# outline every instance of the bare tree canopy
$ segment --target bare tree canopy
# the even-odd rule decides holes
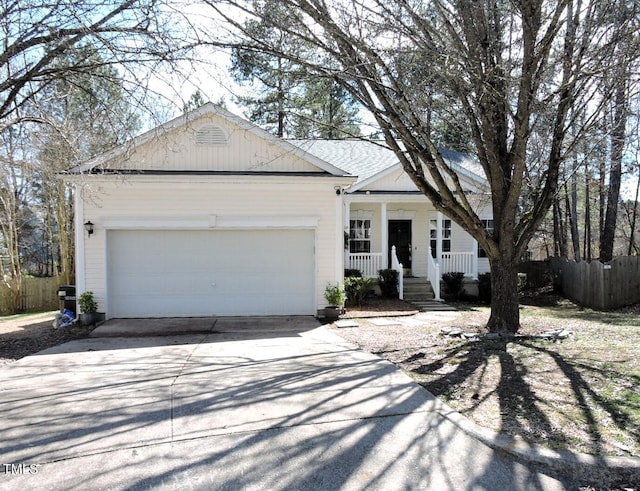
[[[623,44],[638,56],[638,2],[587,0],[500,0],[492,2],[433,0],[280,0],[278,16],[270,16],[262,1],[222,0],[203,0],[229,28],[208,39],[215,45],[267,53],[284,58],[340,83],[372,114],[381,129],[387,145],[394,150],[407,173],[435,207],[467,230],[488,254],[492,273],[492,311],[488,328],[498,332],[515,332],[519,327],[516,267],[531,237],[546,214],[556,194],[560,167],[574,149],[575,142],[597,118],[603,106],[612,96],[611,84],[602,83],[615,71],[617,48]],[[483,169],[490,187],[494,224],[493,231],[486,230],[475,211],[478,198],[466,193],[455,171],[446,164],[435,143],[429,122],[435,92],[441,119],[447,119],[447,111],[462,114],[471,135],[470,147]],[[269,38],[254,37],[245,27],[247,19],[259,20],[292,40],[315,48],[316,57],[306,57],[293,50],[283,50]]]
[[[92,74],[96,71],[95,58],[80,60],[72,67],[58,62],[75,46],[81,44],[93,46],[101,55],[101,66],[114,66],[120,71],[127,71],[132,78],[141,77],[143,72],[148,74],[151,66],[177,59],[187,47],[181,41],[185,34],[181,27],[182,15],[167,2],[155,0],[82,0],[71,2],[64,0],[0,0],[0,70],[0,130],[24,120],[37,120],[38,116],[26,107],[48,84],[83,73]]]

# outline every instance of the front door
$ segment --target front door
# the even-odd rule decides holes
[[[411,270],[412,244],[412,220],[389,220],[388,225],[388,248],[389,254],[388,261],[389,267],[391,267],[391,254],[392,246],[396,246],[396,253],[399,261],[403,266],[404,271]]]

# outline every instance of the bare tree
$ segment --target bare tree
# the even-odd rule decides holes
[[[133,127],[118,119],[129,117],[131,111],[111,110],[80,114],[65,113],[61,107],[79,94],[103,100],[103,108],[115,108],[113,91],[97,89],[118,85],[127,96],[126,108],[139,107],[148,97],[148,81],[162,69],[170,69],[187,56],[191,43],[186,40],[191,33],[184,14],[168,0],[52,0],[45,2],[0,0],[0,160],[0,206],[3,213],[0,225],[0,244],[4,244],[3,278],[6,285],[10,286],[14,308],[19,294],[25,247],[25,233],[32,225],[38,200],[49,198],[48,213],[41,214],[46,237],[52,240],[57,233],[62,272],[68,282],[72,276],[73,241],[70,191],[56,179],[55,173],[104,148],[94,146],[99,136],[102,144],[114,144],[123,140],[122,128]],[[87,135],[70,137],[68,130],[76,125],[78,118],[93,121],[93,127],[84,126]],[[63,97],[58,97],[62,84],[72,89]],[[50,164],[46,169],[43,163],[47,150]],[[40,169],[36,164],[40,156]]]
[[[24,204],[29,198],[29,177],[32,171],[25,143],[26,139],[23,131],[18,128],[14,128],[9,131],[0,132],[0,237],[4,241],[5,257],[0,257],[1,280],[8,293],[7,302],[7,309],[11,312],[17,312],[19,305],[23,274],[20,250],[21,244],[21,237],[25,223],[25,208]]]
[[[283,56],[324,76],[330,76],[346,87],[375,118],[389,147],[393,149],[408,175],[436,207],[468,231],[488,254],[492,273],[492,305],[488,328],[496,332],[517,332],[519,325],[516,266],[528,243],[555,198],[560,166],[573,146],[566,129],[577,122],[569,118],[571,107],[587,107],[617,42],[604,35],[603,12],[614,7],[597,0],[530,0],[485,2],[436,0],[415,2],[403,0],[282,0],[279,7],[286,10],[286,23],[272,25],[288,36],[315,46],[323,55],[315,59],[296,58],[295,53],[282,53],[266,39],[251,37],[244,30],[244,20],[259,17],[258,2],[235,0],[218,1],[204,0],[228,26],[227,36],[211,39],[212,44]],[[472,135],[473,150],[489,182],[494,221],[494,232],[485,231],[472,203],[475,198],[466,193],[456,174],[445,162],[426,128],[427,94],[436,73],[441,93],[463,112]],[[545,154],[532,158],[528,144],[533,133],[547,142]],[[422,84],[409,67],[423,67]],[[637,29],[626,23],[627,35],[633,37]],[[525,175],[532,180],[525,194]],[[584,119],[587,124],[593,122],[592,113]],[[591,113],[600,108],[588,106]]]
[[[97,67],[95,58],[80,60],[72,67],[59,63],[69,51],[80,44],[90,45],[102,55],[98,65],[118,67],[121,76],[129,79],[133,85],[147,85],[142,81],[158,64],[174,62],[184,56],[191,43],[186,41],[187,32],[184,28],[184,16],[168,2],[161,0],[79,0],[72,2],[64,0],[52,0],[48,2],[26,2],[11,0],[0,0],[0,121],[0,130],[22,121],[42,121],[41,115],[33,112],[27,105],[49,84],[79,73],[92,74]]]

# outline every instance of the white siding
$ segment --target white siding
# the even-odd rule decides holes
[[[373,180],[361,189],[363,191],[377,191],[400,192],[414,192],[419,190],[415,184],[404,170],[399,169],[387,174],[383,174],[377,179]],[[470,179],[465,175],[459,174],[459,178],[464,190],[475,192],[483,192],[482,188],[474,181]],[[450,188],[453,188],[453,183],[451,179],[445,176],[446,181]],[[428,182],[434,187],[434,181],[427,176]]]
[[[401,169],[398,170],[380,178],[381,179],[376,180],[363,188],[363,190],[378,191],[418,191],[418,189],[409,176]]]
[[[451,252],[473,252],[475,249],[474,243],[474,239],[461,227],[452,221],[452,233]]]
[[[204,177],[196,181],[183,178],[155,178],[131,176],[124,179],[93,179],[91,194],[85,196],[83,213],[85,220],[91,220],[95,225],[95,233],[89,238],[84,233],[85,257],[85,289],[94,291],[100,305],[104,310],[107,289],[106,274],[106,238],[105,227],[112,229],[130,228],[168,229],[263,228],[314,228],[316,237],[316,299],[318,308],[325,306],[324,289],[327,283],[338,281],[337,273],[343,239],[339,219],[337,200],[342,199],[335,194],[334,185],[341,183],[336,179],[307,179],[296,177],[272,179]]]
[[[242,171],[261,172],[272,171],[303,172],[318,172],[318,168],[288,152],[282,148],[259,137],[247,129],[235,125],[230,121],[215,115],[210,114],[187,124],[158,135],[150,141],[132,150],[125,156],[105,165],[110,168],[145,170],[186,170],[209,171]],[[212,124],[223,129],[228,136],[228,144],[196,144],[196,133],[201,127]]]

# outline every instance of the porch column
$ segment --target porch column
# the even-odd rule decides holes
[[[381,234],[381,245],[382,259],[381,264],[383,269],[388,269],[390,266],[388,262],[388,231],[387,208],[387,204],[384,200],[380,205],[380,214],[381,224],[380,228]]]
[[[436,261],[440,266],[442,271],[442,220],[443,216],[441,212],[438,211],[436,214],[436,234],[437,238],[436,243]]]
[[[344,215],[345,203],[344,195],[342,193],[336,198],[335,219],[335,232],[337,236],[335,243],[335,270],[334,277],[336,281],[342,282],[344,279],[345,260],[344,249],[344,225],[342,219]]]
[[[478,246],[477,242],[474,238],[472,241],[472,248],[473,246],[472,255],[472,270],[471,272],[473,281],[478,279]]]
[[[346,233],[348,237],[350,234],[350,201],[345,196],[344,211],[343,234]],[[345,269],[347,268],[351,268],[350,259],[350,247],[347,243],[347,245],[344,249],[344,265]]]

